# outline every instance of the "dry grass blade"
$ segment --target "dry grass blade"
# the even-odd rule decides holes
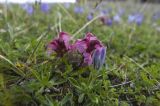
[[[72,20],[76,25],[76,21],[70,13],[60,4],[58,4],[61,9],[64,10],[64,11]]]
[[[72,39],[79,33],[89,25],[100,17],[100,15],[97,16],[88,22],[76,32],[73,34]]]
[[[16,69],[18,70],[12,70],[19,75],[24,76],[25,75],[22,70],[21,70],[15,66],[15,64],[5,57],[1,55],[0,54],[0,59],[1,59],[7,62]]]
[[[131,58],[130,58],[127,56],[124,57],[128,58],[128,60],[134,63],[141,69],[151,76],[153,79],[154,77],[149,73],[151,72],[149,72],[141,65]],[[159,86],[160,84],[160,82],[159,81],[155,79],[155,80],[158,84]]]

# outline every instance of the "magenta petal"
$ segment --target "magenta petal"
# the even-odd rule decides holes
[[[102,47],[103,46],[99,40],[96,38],[98,37],[96,37],[91,33],[87,33],[85,39],[85,40],[87,43],[87,51],[85,52],[92,53],[96,48],[97,47]]]
[[[58,38],[55,39],[48,44],[47,49],[47,50],[49,54],[55,52],[58,54],[56,55],[61,57],[62,56],[67,52],[68,52],[68,51],[70,48],[70,43],[69,45],[70,37],[67,33],[63,32],[60,32]]]
[[[87,33],[85,38],[90,41],[95,40],[97,40],[97,38],[91,33]]]
[[[69,46],[69,51],[73,51],[77,49],[76,48],[74,44],[73,44]]]
[[[56,40],[54,40],[48,44],[47,47],[47,54],[50,55],[54,52],[56,52],[56,51],[58,47],[57,48],[57,44]]]
[[[97,45],[96,43],[94,47],[96,48],[96,49],[104,46],[99,43],[97,43]]]
[[[69,36],[70,35],[65,32],[60,32],[58,40],[59,40],[59,42],[63,43],[66,49],[69,49],[70,44],[69,43],[71,37]]]
[[[59,35],[59,39],[60,41],[69,42],[71,37],[69,36],[70,35],[65,32],[60,32]]]
[[[84,65],[91,65],[92,63],[92,59],[91,54],[87,53],[83,53],[84,59]]]
[[[57,45],[53,44],[50,44],[46,47],[49,49],[55,51],[57,49]]]
[[[76,48],[80,53],[84,53],[86,51],[87,47],[87,43],[86,42],[81,40],[77,40],[75,44]]]

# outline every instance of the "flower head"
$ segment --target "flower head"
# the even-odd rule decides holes
[[[143,14],[137,13],[133,14],[132,14],[128,16],[128,23],[133,23],[133,22],[137,24],[137,25],[141,25],[144,19],[144,18]]]
[[[83,65],[91,65],[92,63],[92,58],[93,60],[92,56],[94,51],[95,50],[100,47],[103,47],[102,43],[91,33],[87,33],[84,39],[80,39],[76,41],[74,45],[76,50],[78,50],[78,52],[82,54],[84,59]]]
[[[121,18],[118,14],[113,17],[113,21],[117,23],[121,22]]]
[[[104,16],[108,14],[109,12],[106,10],[101,10],[100,13],[101,16]]]
[[[58,38],[57,38],[50,42],[47,46],[47,51],[49,55],[54,52],[57,53],[58,56],[63,56],[65,52],[67,52],[69,50],[70,46],[69,41],[70,41],[70,37],[67,33],[63,32],[60,32]]]
[[[78,14],[82,14],[84,12],[84,8],[79,6],[77,6],[74,8],[74,12]]]
[[[41,11],[45,13],[48,13],[50,9],[50,8],[49,4],[45,3],[42,3],[40,6]]]
[[[143,21],[144,17],[142,14],[136,14],[136,18],[135,21],[137,25],[141,25]]]
[[[32,5],[25,3],[27,4],[22,4],[21,6],[23,10],[24,10],[30,15],[32,15],[34,11],[34,9]]]
[[[112,19],[108,17],[102,16],[100,18],[101,22],[105,25],[111,26],[112,24]]]
[[[132,14],[128,16],[128,23],[131,23],[135,21],[135,15]]]
[[[111,26],[112,24],[112,19],[110,18],[106,20],[105,23],[106,25]]]
[[[86,41],[88,47],[87,48],[86,52],[90,53],[94,52],[92,51],[98,47],[101,47],[102,45],[102,43],[96,38],[98,37],[96,37],[91,33],[87,33],[85,38],[84,41]]]
[[[58,38],[57,38],[50,42],[47,46],[47,51],[49,55],[53,53],[56,53],[58,57],[63,57],[64,54],[66,54],[70,63],[74,64],[78,64],[74,66],[88,66],[92,64],[93,64],[96,69],[98,69],[104,64],[106,53],[106,49],[102,44],[97,38],[96,36],[91,33],[87,33],[85,37],[82,39],[77,39],[75,43],[71,45],[69,42],[70,41],[70,37],[67,33],[63,32],[60,32]]]
[[[77,50],[81,53],[87,52],[88,53],[92,53],[94,49],[98,46],[100,46],[101,48],[102,45],[100,41],[91,33],[87,33],[84,39],[80,39],[76,41],[75,46]]]
[[[89,13],[87,17],[88,22],[89,21],[93,19],[93,13]]]

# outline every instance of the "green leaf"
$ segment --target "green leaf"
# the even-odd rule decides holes
[[[81,88],[79,84],[75,79],[70,77],[69,79],[68,77],[69,82],[75,87],[81,90]]]
[[[121,101],[120,106],[129,106],[129,104],[127,102],[123,101]]]
[[[24,72],[18,68],[16,66],[12,61],[2,55],[0,55],[0,61],[1,59],[7,62],[15,68],[17,70],[12,70],[19,75],[24,76],[25,76]]]
[[[69,93],[62,99],[61,104],[62,105],[66,104],[70,99],[71,101],[72,95],[73,94]]]
[[[141,103],[143,103],[146,99],[145,95],[139,95],[141,96],[137,96],[136,99]]]
[[[78,99],[78,102],[81,103],[83,102],[85,94],[84,93],[80,95]]]
[[[156,96],[160,101],[160,92],[158,92],[157,91]]]
[[[3,74],[0,73],[0,89],[3,88],[5,88],[5,86]]]
[[[98,104],[99,102],[97,95],[91,94],[87,95],[89,96],[90,100],[94,103]]]

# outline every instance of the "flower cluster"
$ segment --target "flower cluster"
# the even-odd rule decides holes
[[[137,25],[141,25],[144,19],[144,18],[143,14],[137,13],[133,14],[132,14],[128,16],[128,23],[136,23]]]
[[[31,4],[26,3],[19,6],[23,7],[21,8],[27,12],[25,13],[29,13],[27,14],[32,15],[33,14],[35,10],[33,5]],[[40,6],[40,8],[41,12],[46,13],[48,13],[50,11],[51,7],[49,4],[45,3],[41,3]]]
[[[99,69],[101,68],[105,61],[106,51],[106,47],[104,47],[102,43],[98,40],[96,36],[95,36],[91,33],[87,33],[85,37],[83,39],[79,39],[75,41],[75,42],[71,44],[70,42],[71,38],[70,35],[65,32],[60,32],[58,38],[55,39],[50,42],[47,46],[47,52],[50,56],[53,53],[55,53],[57,57],[63,57],[66,53],[70,53],[70,55],[74,55],[71,53],[77,53],[81,55],[82,56],[82,60],[79,62],[81,66],[88,66],[93,64],[94,68]]]

